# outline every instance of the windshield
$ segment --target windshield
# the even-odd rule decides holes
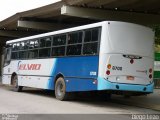
[[[5,49],[4,62],[4,66],[6,66],[10,63],[11,59],[11,47]]]
[[[109,39],[108,43],[111,51],[109,52],[114,53],[120,53],[127,54],[138,55],[142,56],[153,57],[154,43],[154,34],[152,30],[150,29],[149,28],[134,24],[119,22],[111,22],[108,26],[109,35]]]

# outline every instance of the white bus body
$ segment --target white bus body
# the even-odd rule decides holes
[[[153,55],[154,47],[154,32],[149,28],[143,26],[130,23],[111,21],[103,21],[105,22],[96,23],[92,24],[53,32],[12,40],[7,42],[8,45],[12,45],[19,42],[43,38],[45,37],[58,35],[62,34],[66,34],[78,31],[82,31],[82,40],[87,34],[85,30],[94,28],[98,28],[99,32],[98,34],[99,36],[97,42],[96,41],[98,52],[90,55],[84,54],[84,46],[88,44],[89,46],[89,41],[87,44],[84,39],[80,45],[82,50],[80,55],[66,56],[67,52],[65,52],[64,56],[59,57],[55,57],[28,59],[19,59],[11,60],[8,64],[4,66],[3,71],[3,75],[2,79],[4,84],[12,84],[11,78],[12,80],[13,73],[16,73],[18,80],[18,86],[23,86],[54,90],[56,87],[56,81],[59,75],[64,78],[65,84],[65,92],[80,91],[104,90],[107,91],[124,91],[144,93],[145,94],[153,92],[153,67],[154,59]],[[69,49],[68,48],[68,40],[65,46],[65,50]],[[92,38],[94,35],[94,31],[92,31]]]

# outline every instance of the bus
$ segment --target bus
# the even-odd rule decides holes
[[[22,91],[22,87],[30,87],[43,89],[54,90],[55,96],[58,100],[64,100],[68,99],[69,94],[73,92],[88,91],[106,91],[105,94],[117,94],[142,95],[152,93],[154,84],[153,80],[154,52],[154,31],[147,27],[131,23],[114,21],[104,21],[82,26],[55,31],[8,41],[6,43],[3,71],[2,82],[4,84],[12,85],[16,91]]]

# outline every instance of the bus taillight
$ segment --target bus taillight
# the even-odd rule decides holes
[[[152,79],[152,74],[151,75],[150,73],[149,78]]]
[[[107,67],[109,69],[111,69],[111,64],[108,64]]]
[[[149,71],[149,73],[152,73],[152,68],[150,68]]]
[[[152,79],[152,68],[150,68],[149,71],[149,78]]]
[[[108,69],[106,72],[107,75],[110,75],[110,71]]]
[[[133,58],[132,60],[131,58],[130,63],[133,64],[134,62]]]

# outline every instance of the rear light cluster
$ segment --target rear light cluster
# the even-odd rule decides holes
[[[110,75],[110,70],[112,66],[110,65],[112,64],[108,64],[107,67],[107,69],[106,74],[109,75]]]
[[[110,75],[110,71],[108,69],[106,72],[107,75]]]
[[[149,78],[152,79],[152,71],[153,71],[151,67],[149,70]]]

